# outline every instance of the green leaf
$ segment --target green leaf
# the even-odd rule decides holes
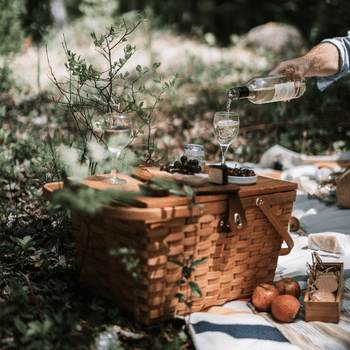
[[[187,341],[188,340],[188,336],[186,332],[186,325],[183,325],[180,330],[178,334],[175,336],[177,337],[183,342]]]
[[[16,317],[14,319],[14,323],[17,329],[23,334],[25,334],[26,330],[27,330],[27,326],[26,325],[20,318]]]
[[[35,321],[29,322],[28,327],[29,325],[29,329],[26,331],[26,335],[30,337],[39,334],[43,333],[42,332],[42,326],[40,321],[36,320]]]
[[[184,267],[184,264],[180,261],[173,259],[168,259],[168,261],[172,262],[182,267]]]
[[[39,221],[37,225],[37,229],[40,230],[42,230],[43,226],[44,226],[43,221]]]
[[[186,296],[180,293],[176,293],[175,296],[177,298],[181,301],[186,301]]]
[[[52,326],[53,325],[51,320],[49,319],[45,319],[42,325],[43,332],[44,334],[48,333]]]
[[[208,257],[203,257],[202,259],[194,260],[196,261],[192,262],[190,266],[193,267],[197,266],[203,263]]]
[[[181,279],[179,281],[178,279],[175,283],[175,285],[180,285],[185,283],[185,280]]]
[[[195,207],[197,207],[202,213],[203,211],[204,210],[202,205],[200,204],[196,204]]]
[[[174,195],[183,197],[187,195],[183,192],[183,191],[175,189],[171,189],[169,190],[171,194],[175,194]]]
[[[154,63],[152,67],[153,70],[154,68],[154,70],[160,67],[161,63]]]
[[[32,237],[30,236],[25,236],[23,239],[17,238],[18,239],[18,243],[21,247],[23,249],[27,249],[29,245],[32,241]]]
[[[192,281],[190,281],[189,283],[190,289],[191,287],[192,292],[195,296],[200,297],[202,296],[201,290],[199,286],[196,282]]]
[[[188,196],[193,197],[196,195],[196,191],[190,186],[186,185],[184,185],[184,190],[187,194]]]

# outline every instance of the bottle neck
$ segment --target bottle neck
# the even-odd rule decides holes
[[[228,94],[228,98],[229,98],[232,100],[247,98],[248,97],[250,92],[248,87],[244,86],[242,87],[238,87],[230,89],[227,94]]]

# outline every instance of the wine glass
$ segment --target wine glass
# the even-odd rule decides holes
[[[107,113],[104,118],[103,125],[104,139],[108,148],[111,153],[114,160],[118,159],[122,151],[130,140],[133,124],[131,115],[122,115],[115,113]],[[111,177],[106,180],[108,183],[118,185],[127,181],[118,178],[116,170],[113,169],[111,172]]]
[[[225,157],[227,150],[231,144],[236,138],[238,134],[239,128],[239,115],[235,112],[227,112],[221,111],[223,112],[216,112],[214,118],[213,123],[213,127],[214,135],[219,144],[221,148],[222,158],[221,164],[225,166]]]

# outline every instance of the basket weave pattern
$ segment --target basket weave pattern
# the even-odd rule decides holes
[[[242,198],[242,203],[248,223],[248,228],[240,234],[219,233],[217,228],[219,221],[228,210],[228,200],[220,200],[202,204],[203,212],[194,207],[192,215],[188,206],[181,206],[154,209],[144,208],[133,209],[108,206],[104,206],[101,212],[93,216],[73,211],[72,220],[76,246],[78,263],[81,268],[80,280],[102,296],[135,313],[141,323],[150,324],[162,320],[170,319],[176,315],[183,315],[187,312],[185,304],[173,296],[178,292],[188,295],[189,291],[186,285],[176,286],[175,281],[181,278],[181,267],[167,260],[170,258],[182,261],[181,252],[187,257],[193,252],[195,259],[208,257],[204,263],[196,267],[191,279],[199,284],[203,297],[194,297],[192,312],[200,311],[213,305],[222,305],[227,301],[250,297],[256,283],[269,283],[273,281],[282,243],[282,239],[260,208],[254,205],[256,198]],[[292,191],[284,194],[264,196],[276,216],[286,229],[290,218],[296,194]],[[117,257],[109,254],[110,249],[125,247],[135,249],[135,257],[141,260],[137,267],[141,272],[141,278],[135,281]]]

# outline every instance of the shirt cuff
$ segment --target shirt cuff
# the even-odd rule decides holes
[[[317,86],[320,91],[322,91],[330,85],[345,75],[350,69],[350,30],[347,37],[342,37],[330,39],[324,39],[321,43],[327,42],[333,44],[338,50],[340,58],[340,69],[338,73],[334,75],[327,77],[317,77]]]

